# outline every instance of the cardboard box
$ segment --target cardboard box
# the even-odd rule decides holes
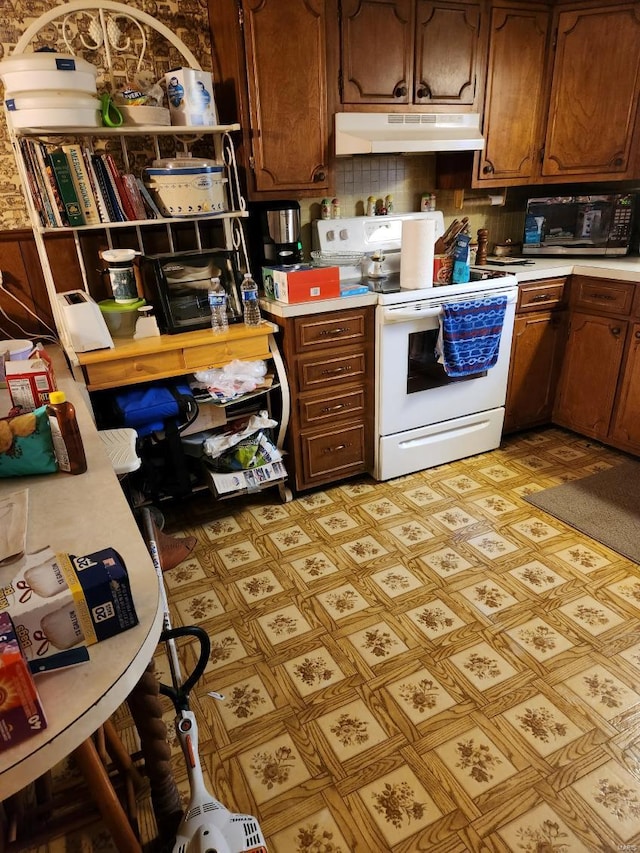
[[[30,412],[48,403],[50,391],[56,390],[55,378],[52,367],[48,361],[42,358],[32,358],[34,359],[10,361],[5,362],[6,383],[8,388],[13,406],[20,406],[24,412]]]
[[[54,554],[49,548],[21,559],[19,570],[9,585],[0,588],[0,610],[11,614],[17,637],[24,654],[28,660],[37,660],[79,645],[89,645],[108,638],[136,625],[138,621],[131,593],[127,570],[115,549],[108,548],[86,556]]]
[[[165,74],[168,101],[172,125],[185,126],[217,125],[218,121],[211,73],[189,68],[177,68]]]
[[[46,720],[30,669],[18,642],[14,627],[8,613],[0,611],[0,752],[10,748],[45,729],[47,725]]]
[[[309,302],[340,297],[340,286],[339,267],[317,267],[305,264],[291,266],[262,267],[263,285],[266,298],[290,304]]]

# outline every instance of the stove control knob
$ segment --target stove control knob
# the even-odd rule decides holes
[[[339,233],[340,239],[343,240],[347,240],[349,236],[348,230],[346,229],[342,229]]]
[[[335,240],[335,232],[332,230],[326,232],[326,241],[331,242]]]

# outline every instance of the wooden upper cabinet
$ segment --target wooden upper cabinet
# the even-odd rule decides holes
[[[581,175],[596,180],[633,177],[633,135],[638,103],[640,76],[640,4],[628,2],[611,4],[575,11],[561,10],[557,12],[557,39],[542,171],[543,178],[561,179]]]
[[[372,103],[397,104],[408,104],[412,102],[413,82],[413,55],[415,0],[343,0],[341,20],[342,86],[342,102],[346,104]]]
[[[478,157],[477,183],[483,185],[526,184],[538,171],[540,146],[539,137],[544,94],[544,76],[550,20],[550,11],[535,4],[515,5],[492,9],[490,21],[487,77],[485,94],[484,125],[485,147]]]
[[[341,59],[340,82],[342,105],[430,106],[455,105],[468,109],[476,103],[478,84],[478,63],[480,48],[481,0],[474,2],[453,2],[426,0],[342,0],[340,23]]]
[[[326,81],[325,18],[325,0],[291,0],[285,3],[280,0],[242,0],[246,55],[252,158],[250,162],[257,192],[284,192],[311,189],[318,195],[329,186],[328,167],[328,127]]]
[[[413,101],[417,104],[457,104],[461,106],[472,106],[476,100],[478,54],[480,43],[480,4],[476,2],[431,2],[427,0],[417,0],[415,47],[415,77]]]

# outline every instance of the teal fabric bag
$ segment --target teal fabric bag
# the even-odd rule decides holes
[[[9,418],[0,419],[0,478],[15,477],[53,473],[58,470],[46,407],[42,406],[33,412],[19,415]]]

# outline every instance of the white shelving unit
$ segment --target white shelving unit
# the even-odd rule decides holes
[[[249,267],[245,235],[240,220],[248,216],[246,202],[241,191],[232,134],[240,129],[240,124],[201,126],[156,126],[124,125],[120,127],[43,127],[13,128],[11,111],[6,110],[7,123],[52,310],[62,342],[72,363],[77,365],[78,361],[57,302],[55,284],[48,255],[46,236],[65,230],[73,236],[85,290],[91,292],[81,242],[87,232],[102,231],[108,248],[113,247],[116,235],[123,230],[129,231],[137,249],[145,253],[145,232],[161,227],[165,232],[167,251],[174,251],[176,226],[188,223],[193,229],[195,249],[203,248],[203,227],[220,222],[224,247],[235,252],[238,269]],[[28,172],[19,143],[21,137],[34,138],[51,144],[63,141],[81,142],[92,152],[97,143],[101,147],[116,144],[119,148],[119,156],[127,172],[131,167],[133,141],[143,142],[149,161],[162,157],[161,140],[172,141],[175,152],[188,149],[201,140],[210,138],[215,160],[226,167],[228,209],[225,213],[120,222],[111,222],[75,227],[43,227],[29,188]],[[168,42],[167,56],[174,56],[178,63],[191,68],[202,69],[196,57],[170,29],[146,13],[111,0],[74,1],[50,10],[30,25],[17,43],[12,55],[26,54],[44,46],[81,57],[98,67],[98,87],[114,93],[133,68],[136,72],[155,65],[149,55],[149,44],[155,36]]]
[[[127,230],[127,244],[144,254],[151,235],[157,241],[160,232],[167,252],[176,251],[178,225],[182,236],[186,227],[193,230],[193,249],[205,248],[205,228],[210,236],[212,222],[222,235],[216,246],[234,252],[237,270],[250,269],[249,258],[242,220],[248,216],[247,205],[241,190],[232,134],[240,130],[240,124],[200,126],[157,126],[123,125],[119,127],[13,127],[11,111],[6,110],[7,123],[48,294],[59,335],[72,365],[78,368],[79,362],[58,303],[56,286],[48,253],[47,237],[66,231],[73,239],[85,290],[92,296],[83,241],[98,231],[109,249],[115,246],[122,231]],[[226,168],[227,212],[97,224],[72,227],[46,227],[42,225],[35,201],[31,194],[28,169],[20,145],[20,138],[32,138],[51,144],[66,142],[79,143],[91,150],[119,146],[118,157],[127,171],[134,171],[133,160],[148,152],[147,163],[167,156],[167,148],[180,153],[208,139],[213,149],[213,158]],[[114,94],[130,76],[145,70],[153,72],[158,80],[157,62],[152,54],[158,39],[162,40],[164,62],[171,62],[163,71],[179,66],[202,69],[196,57],[174,32],[145,12],[111,0],[72,0],[45,13],[29,26],[17,43],[12,55],[27,54],[43,47],[83,58],[98,68],[98,89]],[[283,362],[272,333],[269,337],[269,348],[277,376],[282,400],[282,414],[277,443],[281,449],[289,417],[289,390]],[[281,494],[287,501],[292,495],[280,485]]]

